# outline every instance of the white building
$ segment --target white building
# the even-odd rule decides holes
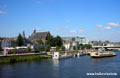
[[[72,45],[72,43],[71,42],[67,42],[63,44],[66,50],[69,50]]]
[[[89,41],[88,40],[86,37],[62,37],[63,41],[69,41],[73,43],[74,44],[88,44]]]

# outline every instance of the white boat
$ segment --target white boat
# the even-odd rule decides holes
[[[116,53],[115,52],[102,50],[101,51],[99,50],[100,51],[91,52],[90,55],[92,57],[97,57],[95,58],[100,57],[105,57],[116,56]]]

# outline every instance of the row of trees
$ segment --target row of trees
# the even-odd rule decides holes
[[[93,47],[89,44],[87,44],[83,45],[81,44],[77,46],[73,46],[73,49],[74,50],[87,49],[89,49]],[[70,47],[71,49],[72,47],[72,46]]]

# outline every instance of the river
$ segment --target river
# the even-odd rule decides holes
[[[98,58],[94,59],[89,56],[82,56],[75,58],[71,58],[59,60],[45,59],[39,61],[25,62],[21,62],[13,64],[0,64],[0,78],[120,78],[120,52],[116,51],[117,56],[113,57],[102,58]],[[96,73],[102,72],[100,73],[117,73],[117,75],[89,75],[88,77],[87,73]]]

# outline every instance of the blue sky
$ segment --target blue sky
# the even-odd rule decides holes
[[[116,41],[120,41],[120,0],[0,0],[0,36],[3,37],[15,37],[24,30],[26,34],[27,37],[34,31],[32,30],[36,28],[38,32],[46,31],[50,31],[52,35],[57,36],[55,35],[66,36],[73,36],[88,37],[89,40],[100,40],[104,41],[105,40]]]

